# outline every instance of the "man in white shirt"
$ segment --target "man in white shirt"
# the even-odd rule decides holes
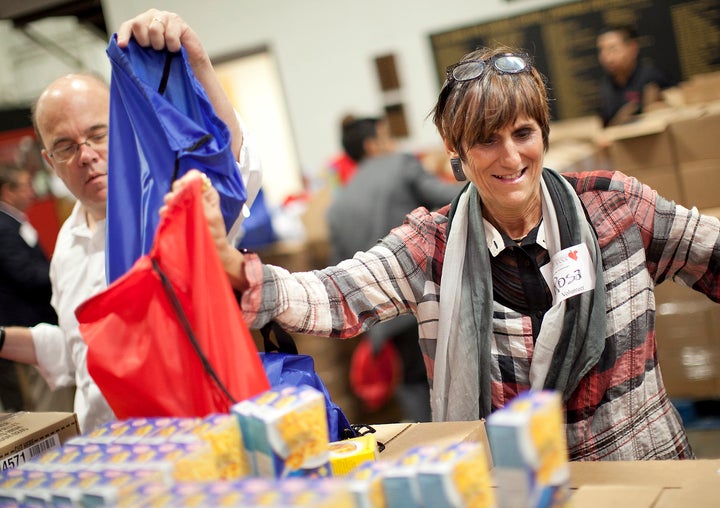
[[[35,365],[52,388],[76,384],[75,409],[83,434],[116,417],[87,371],[86,360],[87,347],[79,332],[75,311],[79,304],[106,288],[105,257],[107,186],[107,138],[109,114],[109,87],[93,75],[73,74],[59,78],[48,86],[36,103],[33,114],[36,129],[43,145],[43,156],[77,200],[74,210],[60,229],[51,265],[52,303],[58,315],[59,325],[40,324],[32,328],[12,327],[0,328],[0,357]],[[232,136],[231,146],[248,191],[247,207],[251,205],[260,185],[260,165],[247,146],[248,141],[241,124],[213,69],[209,58],[193,30],[177,14],[151,9],[122,24],[117,33],[119,47],[124,47],[132,36],[141,46],[178,51],[182,45],[186,51],[196,77],[203,86],[217,114],[227,125]]]

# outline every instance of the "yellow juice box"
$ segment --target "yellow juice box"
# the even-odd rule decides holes
[[[421,495],[424,505],[436,508],[458,508],[462,507],[485,508],[493,508],[495,504],[494,492],[491,484],[488,463],[483,446],[478,442],[461,442],[449,446],[445,448],[419,465],[417,477]]]
[[[333,476],[342,476],[347,474],[361,464],[369,461],[373,461],[377,459],[377,441],[373,434],[365,434],[365,435],[349,439],[329,443],[330,463]]]
[[[492,413],[485,422],[494,466],[493,473],[498,489],[498,503],[501,508],[518,506],[527,507],[555,507],[567,505],[569,494],[569,468],[563,410],[560,393],[553,391],[544,390],[525,392],[517,396],[506,407]]]
[[[255,473],[260,476],[271,477],[306,476],[322,477],[331,475],[328,446],[329,442],[325,398],[321,392],[309,386],[279,385],[255,397],[237,404],[231,410],[240,418],[243,443],[250,452]]]

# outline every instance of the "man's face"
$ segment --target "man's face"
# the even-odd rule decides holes
[[[10,184],[5,185],[0,199],[24,213],[34,201],[36,196],[32,184],[31,176],[29,172],[19,172],[16,181]]]
[[[632,71],[635,67],[637,61],[638,51],[637,42],[625,39],[621,33],[613,31],[602,34],[598,37],[597,42],[598,58],[600,63],[609,75],[614,76],[629,76]]]
[[[56,81],[45,91],[38,101],[36,113],[37,126],[44,145],[43,156],[70,191],[89,211],[95,219],[104,219],[106,214],[107,188],[107,133],[109,117],[109,90],[103,83],[86,76],[67,76]]]
[[[396,142],[391,133],[389,123],[385,120],[378,122],[376,129],[377,131],[378,155],[394,153],[396,149]]]

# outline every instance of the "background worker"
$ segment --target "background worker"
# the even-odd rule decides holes
[[[31,174],[28,169],[12,164],[0,165],[0,322],[20,326],[32,326],[42,322],[57,324],[57,317],[50,303],[51,287],[49,272],[50,264],[40,244],[38,235],[25,213],[36,199]],[[72,390],[63,390],[52,395],[47,384],[33,367],[6,360],[0,359],[0,399],[5,412],[25,411],[72,411]]]
[[[632,26],[609,26],[602,30],[597,37],[598,58],[604,72],[600,85],[600,115],[605,126],[617,125],[630,121],[634,115],[641,114],[651,105],[662,102],[661,90],[673,85],[672,81],[651,61],[639,58],[640,52],[636,31]]]
[[[368,250],[404,219],[405,215],[420,205],[432,210],[451,202],[461,188],[457,182],[445,182],[427,171],[414,155],[398,152],[396,140],[391,136],[388,122],[385,118],[365,117],[344,121],[342,127],[342,143],[344,151],[357,165],[354,174],[344,185],[337,189],[327,213],[327,220],[334,262],[350,258],[357,252]],[[427,377],[418,343],[418,326],[414,316],[407,314],[374,326],[366,332],[376,353],[390,339],[397,349],[402,362],[402,378],[396,389],[404,419],[411,421],[427,421],[431,420]]]

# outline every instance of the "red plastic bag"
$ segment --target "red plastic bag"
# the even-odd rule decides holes
[[[76,311],[81,333],[88,346],[87,361],[88,370],[118,418],[149,416],[202,416],[217,412],[227,412],[233,403],[263,392],[270,387],[254,342],[246,325],[213,243],[202,208],[201,183],[199,179],[181,191],[169,206],[161,219],[151,252],[139,259],[127,273],[119,278],[104,291],[83,303]]]
[[[401,377],[402,366],[400,356],[396,348],[390,340],[385,341],[378,352],[374,353],[371,341],[364,337],[358,344],[351,357],[350,370],[350,385],[352,390],[363,402],[368,410],[375,411],[382,407],[392,396]]]

